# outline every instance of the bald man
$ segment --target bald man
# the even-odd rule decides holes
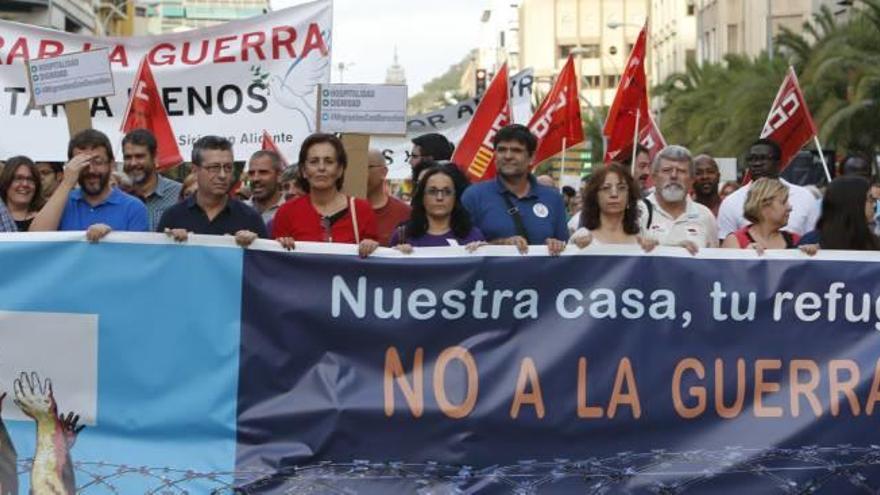
[[[388,171],[386,161],[380,150],[370,149],[368,157],[367,198],[371,204],[377,220],[378,240],[381,246],[387,246],[394,230],[399,224],[408,220],[411,212],[410,206],[403,202],[387,194],[385,179]]]

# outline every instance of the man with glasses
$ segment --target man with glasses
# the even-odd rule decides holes
[[[768,139],[759,139],[752,144],[747,155],[747,161],[752,182],[738,189],[726,197],[719,208],[718,219],[718,231],[719,239],[723,240],[730,234],[749,224],[743,215],[744,205],[749,190],[754,181],[762,177],[778,178],[789,189],[789,202],[792,208],[788,224],[782,229],[800,235],[813,230],[818,219],[819,211],[815,198],[807,189],[790,183],[779,177],[781,165],[781,149],[775,141]]]
[[[474,224],[492,244],[515,245],[522,255],[528,251],[528,245],[546,244],[551,255],[557,255],[563,251],[569,234],[566,222],[566,210],[562,196],[556,189],[539,184],[530,171],[530,166],[537,144],[537,138],[523,125],[513,124],[504,127],[498,131],[493,140],[497,175],[495,180],[481,182],[469,187],[462,196],[462,202],[471,215]]]
[[[388,171],[386,162],[381,152],[376,149],[370,149],[368,155],[367,198],[371,205],[377,221],[377,240],[381,246],[388,246],[390,238],[396,227],[410,218],[411,207],[398,199],[388,195],[386,191],[386,184],[385,179]]]
[[[450,160],[454,150],[454,147],[444,135],[437,133],[428,133],[412,139],[413,146],[408,158],[408,160],[412,168],[412,182],[414,187],[418,182],[419,176],[426,168],[425,163],[432,161],[437,162],[446,160]]]
[[[192,151],[193,172],[196,176],[198,188],[195,194],[167,210],[162,217],[157,230],[165,233],[179,242],[186,241],[189,233],[216,235],[234,235],[237,243],[243,247],[249,246],[257,237],[268,238],[266,226],[260,214],[242,202],[229,196],[234,174],[232,143],[225,138],[209,135],[201,138],[194,143]]]
[[[29,231],[74,231],[85,230],[88,241],[97,242],[112,230],[127,231],[149,231],[147,210],[142,201],[110,186],[110,176],[114,168],[114,157],[109,139],[100,131],[89,129],[76,134],[70,141],[68,147],[68,162],[64,168],[64,177],[46,204],[34,219]],[[74,189],[78,183],[80,189]]]

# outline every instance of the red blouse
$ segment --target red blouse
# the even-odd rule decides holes
[[[325,218],[313,207],[309,194],[287,202],[281,206],[274,216],[272,234],[272,238],[291,237],[296,241],[302,241],[344,243],[354,244],[356,241],[351,213],[348,208],[334,221]],[[358,224],[360,240],[367,239],[377,240],[377,225],[375,216],[369,202],[363,199],[355,198],[354,202]]]

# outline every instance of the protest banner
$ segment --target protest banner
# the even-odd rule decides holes
[[[408,162],[413,138],[423,134],[434,132],[441,133],[454,144],[458,143],[466,130],[479,102],[479,98],[470,98],[433,112],[409,116],[407,120],[407,134],[405,138],[379,136],[371,139],[372,146],[382,151],[389,169],[387,177],[394,180],[407,179],[411,177],[411,169]],[[515,123],[528,123],[532,115],[531,104],[534,82],[532,69],[525,69],[510,77],[510,103]]]
[[[148,57],[155,78],[161,82],[162,98],[183,155],[190,156],[192,144],[204,134],[212,133],[232,139],[236,159],[243,160],[260,148],[262,131],[266,128],[287,156],[296,156],[302,139],[316,129],[315,106],[317,84],[330,82],[331,0],[314,1],[264,15],[198,30],[163,35],[121,38],[85,36],[0,20],[0,128],[17,130],[18,139],[0,141],[0,156],[27,155],[35,160],[66,161],[67,131],[62,107],[53,105],[36,109],[30,108],[24,61],[101,48],[108,48],[116,89],[115,96],[91,99],[90,106],[94,128],[106,133],[115,147],[119,146],[121,121],[138,66],[144,57]]]
[[[551,258],[539,245],[522,257],[509,246],[490,247],[469,257],[462,248],[429,248],[409,256],[384,248],[368,259],[357,258],[355,246],[300,243],[292,254],[265,240],[244,251],[230,239],[196,236],[182,247],[158,234],[113,234],[96,246],[83,241],[82,233],[12,234],[0,238],[0,269],[13,283],[0,286],[0,387],[45,423],[56,418],[34,413],[56,401],[59,414],[82,413],[87,426],[74,442],[40,442],[46,460],[69,456],[77,491],[128,493],[234,493],[361,493],[763,493],[783,491],[846,493],[880,487],[880,432],[876,418],[880,396],[880,255],[824,251],[812,259],[796,251],[756,253],[737,250],[702,250],[696,258],[672,247],[643,255],[637,246],[597,246]],[[7,397],[1,416],[15,451],[20,493],[27,493],[36,438],[53,428],[36,429]],[[39,326],[36,336],[22,329]]]

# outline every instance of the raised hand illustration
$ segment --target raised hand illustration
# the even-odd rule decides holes
[[[57,414],[57,406],[52,389],[52,382],[48,378],[42,381],[37,373],[22,373],[14,384],[16,405],[37,423],[37,439],[31,474],[32,493],[73,495],[75,491],[75,484],[69,450],[68,434],[62,421]]]

